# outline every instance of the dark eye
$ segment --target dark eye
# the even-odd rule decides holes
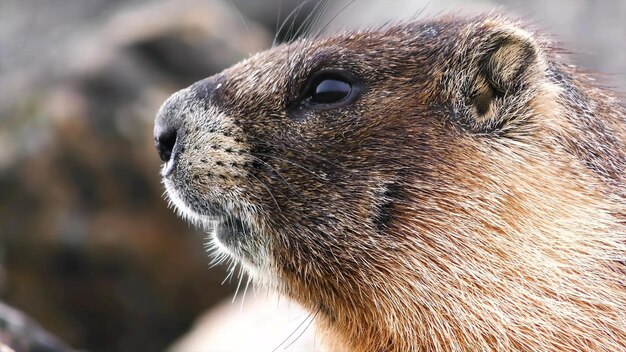
[[[329,110],[345,106],[353,102],[356,98],[359,91],[359,87],[352,75],[346,72],[336,72],[321,72],[315,75],[311,78],[306,86],[303,102],[307,107],[319,110]]]
[[[326,104],[340,101],[348,96],[352,90],[350,83],[337,79],[328,78],[321,81],[314,86],[314,90],[309,97],[309,102],[316,103]]]

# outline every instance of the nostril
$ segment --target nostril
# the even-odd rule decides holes
[[[170,160],[177,138],[177,134],[176,130],[165,130],[158,134],[155,138],[155,145],[160,157],[164,162],[168,162]]]

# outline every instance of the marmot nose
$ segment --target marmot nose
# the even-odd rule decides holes
[[[174,169],[176,158],[176,154],[180,147],[180,140],[182,136],[182,122],[184,105],[180,104],[188,98],[184,90],[173,94],[163,105],[159,110],[155,119],[154,134],[154,138],[155,146],[160,157],[166,164],[166,171],[164,175],[171,173]]]
[[[155,128],[155,145],[161,159],[162,160],[167,163],[171,158],[173,150],[176,144],[177,138],[177,133],[176,129],[172,128],[159,128],[162,126],[157,125]]]
[[[161,107],[155,119],[154,136],[155,145],[160,157],[166,164],[162,173],[163,177],[173,174],[179,154],[185,151],[181,141],[185,139],[185,119],[195,109],[191,106],[193,102],[204,102],[207,104],[215,97],[215,91],[220,85],[216,83],[217,78],[214,76],[195,83],[189,87],[172,94]]]

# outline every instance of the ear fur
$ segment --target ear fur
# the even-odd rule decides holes
[[[482,28],[477,29],[476,35],[479,40],[470,44],[473,48],[468,49],[472,52],[469,64],[475,66],[467,70],[471,73],[464,93],[466,102],[473,107],[474,123],[480,125],[502,119],[502,114],[498,114],[498,104],[507,99],[506,104],[514,104],[522,101],[532,93],[534,87],[539,85],[546,66],[544,56],[540,46],[530,33],[514,26],[495,21],[487,21]]]

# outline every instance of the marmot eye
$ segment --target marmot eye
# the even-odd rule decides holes
[[[325,79],[318,83],[314,87],[314,92],[309,96],[309,102],[326,104],[336,102],[341,100],[347,97],[350,93],[352,89],[350,83],[337,79],[328,78],[330,79]]]
[[[346,106],[354,101],[358,94],[359,88],[352,76],[344,72],[336,72],[322,72],[315,75],[310,79],[306,87],[303,102],[307,107],[319,110],[328,110]]]

